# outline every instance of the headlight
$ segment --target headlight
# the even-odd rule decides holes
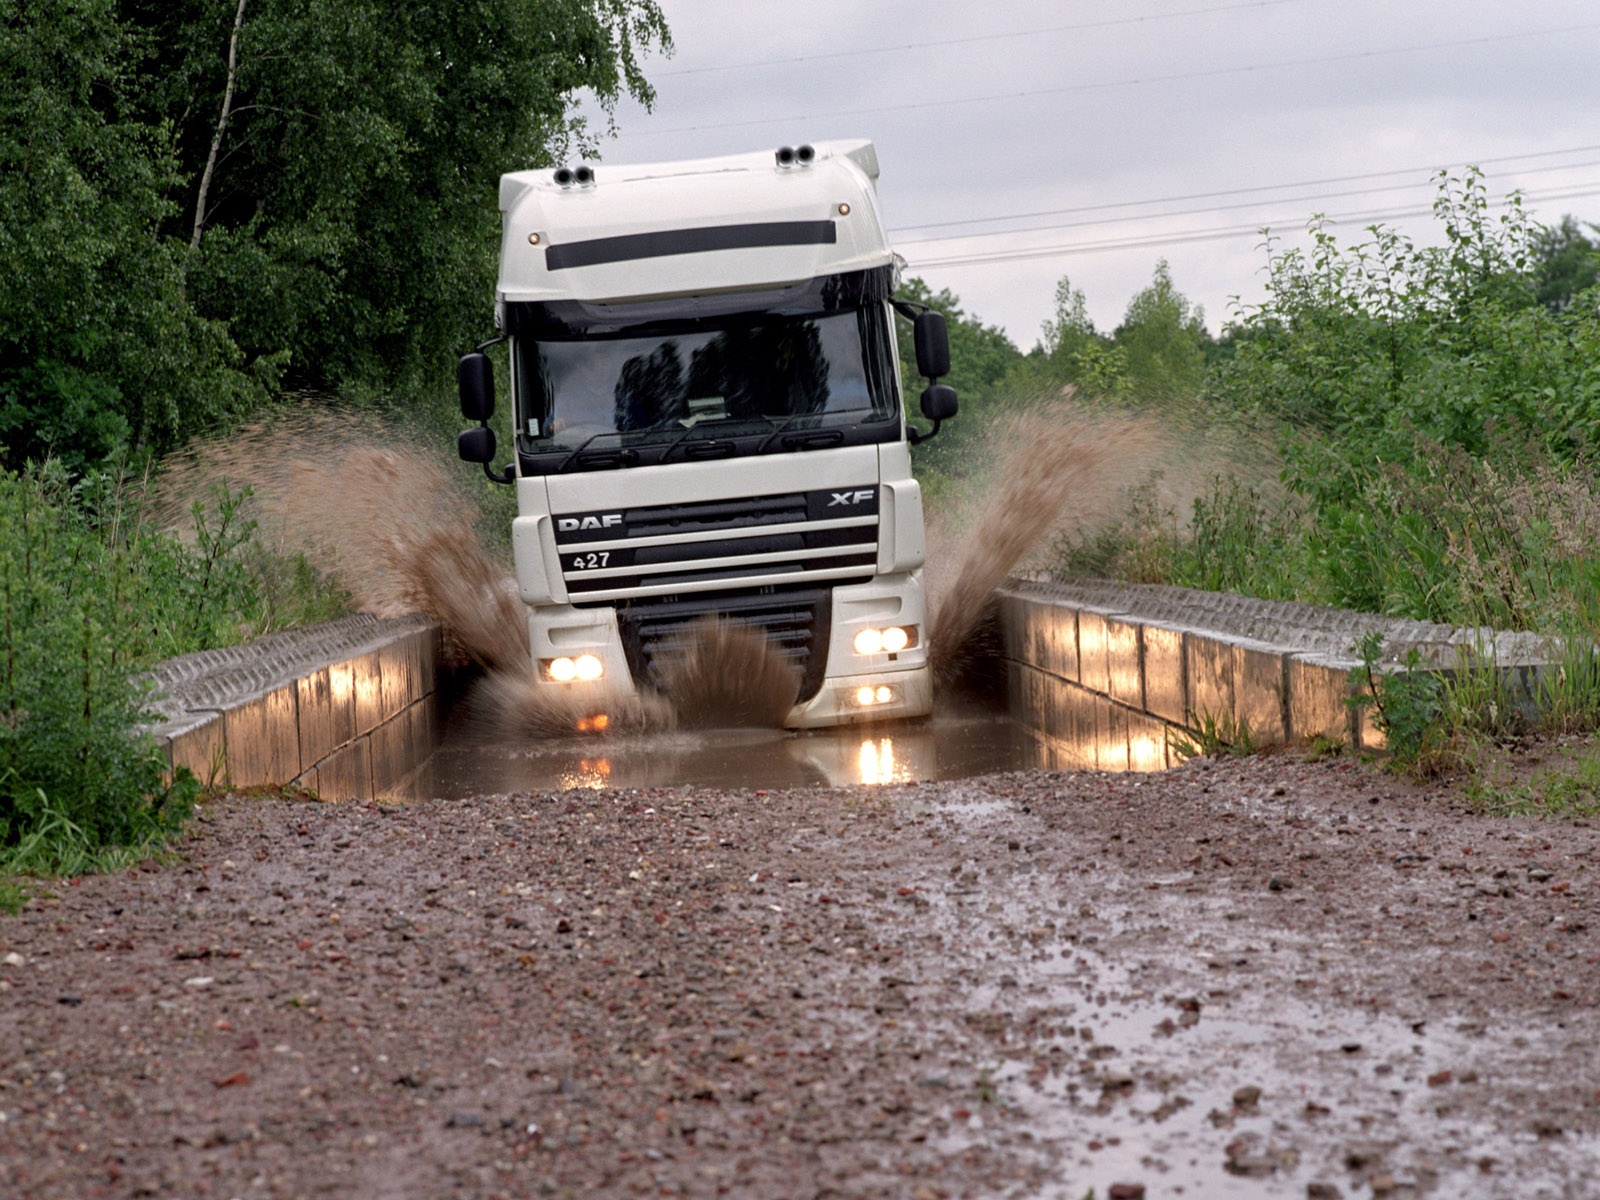
[[[883,653],[897,653],[916,643],[917,637],[916,626],[906,627],[893,626],[885,628],[864,628],[857,633],[853,641],[853,648],[858,655],[868,656]]]
[[[563,657],[541,661],[542,673],[547,680],[559,683],[571,682],[575,680],[592,681],[602,678],[604,674],[603,662],[594,654],[585,654],[575,657]]]

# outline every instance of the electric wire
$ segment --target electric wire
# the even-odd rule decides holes
[[[1365,50],[1260,64],[1213,68],[1109,81],[1077,83],[1051,88],[850,109],[692,125],[636,129],[624,135],[627,139],[774,125],[796,125],[848,117],[907,112],[1063,95],[1195,80],[1262,73],[1277,70],[1365,60],[1574,33],[1600,28],[1599,21],[1537,30],[1529,30],[1371,50]]]
[[[878,54],[899,53],[916,50],[971,45],[979,43],[1148,23],[1249,9],[1261,9],[1305,2],[1302,0],[1249,0],[1245,2],[1129,17],[1113,18],[999,33],[992,33],[883,46],[832,51],[786,58],[761,60],[652,72],[652,78],[678,77],[805,64]]]
[[[920,257],[912,253],[905,255],[908,265],[918,270],[999,263],[1071,255],[1236,239],[1245,236],[1272,237],[1271,229],[1304,224],[1303,218],[1298,221],[1261,222],[1218,229],[1178,231],[1165,234],[1139,235],[1045,246],[1019,247],[968,254]],[[1435,210],[1431,205],[1353,213],[1324,215],[1320,220],[1329,225],[1358,224],[1363,228],[1377,223],[1430,215]],[[1600,185],[1585,186],[1564,190],[1523,194],[1524,199],[1543,201],[1587,198],[1600,195]],[[1491,204],[1492,208],[1504,207],[1504,202]]]
[[[1107,211],[1207,199],[1214,199],[1397,177],[1414,177],[1435,173],[1441,168],[1436,164],[1275,184],[1268,184],[1091,205],[893,226],[890,231],[896,234],[923,230],[1060,216],[1069,216],[1098,211]],[[1470,160],[1477,167],[1499,166],[1515,162],[1600,151],[1600,143]],[[1562,164],[1552,168],[1527,168],[1523,173],[1595,164]],[[1321,199],[1322,195],[1311,195],[1300,199]]]
[[[1380,187],[1366,187],[1296,196],[1280,196],[1267,200],[1252,200],[1226,204],[1139,213],[1122,216],[1096,218],[983,232],[907,238],[898,237],[900,230],[891,230],[898,246],[927,246],[954,241],[971,241],[982,238],[1000,238],[1029,233],[1041,233],[1138,221],[1156,221],[1182,216],[1191,216],[1260,208],[1265,204],[1313,203],[1393,192],[1415,191],[1428,185],[1424,181],[1417,180],[1407,183],[1396,183]],[[1520,174],[1530,175],[1600,166],[1600,159],[1583,162],[1527,169]],[[1086,206],[1078,211],[1088,212],[1119,207],[1124,205]],[[990,217],[977,220],[996,221],[1022,218]],[[1127,207],[1151,202],[1126,202]],[[952,225],[968,224],[972,222],[956,221]],[[917,228],[936,227],[925,225]]]

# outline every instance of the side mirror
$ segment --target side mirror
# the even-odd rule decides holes
[[[950,369],[950,352],[946,323],[942,314],[931,309],[920,312],[915,319],[913,329],[918,372],[932,381],[948,374]]]
[[[921,392],[920,402],[921,412],[924,418],[937,422],[949,419],[955,416],[958,410],[957,393],[953,387],[943,384],[932,384]]]
[[[479,351],[463,356],[458,362],[458,386],[460,406],[463,415],[468,421],[485,422],[493,415],[495,402],[493,368],[488,356]],[[468,459],[467,461],[487,461],[492,455],[492,448],[489,456],[481,460]]]
[[[493,461],[496,449],[496,440],[493,430],[486,426],[481,425],[458,434],[458,454],[463,461],[471,463],[489,464]]]

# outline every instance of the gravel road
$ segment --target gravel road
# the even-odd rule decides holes
[[[771,791],[648,789],[525,794],[385,805],[228,796],[207,804],[173,862],[56,885],[0,925],[0,1194],[9,1197],[523,1197],[527,1196],[948,1197],[1590,1197],[1600,1194],[1600,850],[1593,825],[1478,817],[1448,789],[1405,786],[1359,763],[1274,755],[1142,776],[1030,772],[919,786]]]

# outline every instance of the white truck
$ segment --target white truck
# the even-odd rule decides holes
[[[515,172],[501,178],[502,245],[494,320],[501,335],[460,360],[458,375],[463,416],[479,424],[459,436],[459,455],[518,491],[512,548],[538,685],[626,695],[652,686],[657,666],[707,614],[760,629],[796,672],[799,692],[784,725],[803,728],[928,714],[933,706],[922,568],[925,526],[908,448],[955,414],[946,329],[941,314],[893,298],[900,264],[887,242],[876,195],[877,159],[870,141],[840,141],[704,160]],[[913,320],[926,431],[905,420],[893,319],[895,313]],[[508,342],[514,459],[496,471],[493,370],[486,349]]]

